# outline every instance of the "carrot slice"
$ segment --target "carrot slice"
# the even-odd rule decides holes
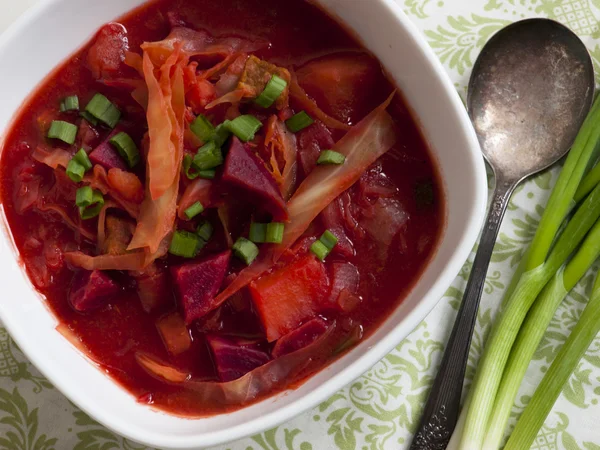
[[[272,342],[295,329],[303,322],[314,317],[320,310],[324,309],[323,303],[329,292],[329,282],[325,266],[312,255],[307,256],[264,277],[250,285],[250,290],[254,304],[262,322],[268,341]]]

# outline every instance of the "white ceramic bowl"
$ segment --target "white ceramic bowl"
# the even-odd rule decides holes
[[[358,377],[390,351],[419,324],[438,302],[468,256],[478,234],[485,210],[487,187],[484,165],[477,140],[461,101],[439,62],[418,31],[393,0],[320,0],[322,5],[357,33],[369,49],[374,52],[398,84],[421,126],[441,169],[447,200],[447,222],[442,241],[433,259],[415,287],[402,304],[374,334],[348,354],[307,381],[300,387],[233,413],[195,420],[174,417],[140,404],[81,354],[55,330],[56,321],[33,288],[19,264],[6,226],[0,236],[0,317],[19,346],[33,363],[57,388],[82,409],[107,427],[128,438],[155,447],[178,449],[205,447],[229,441],[273,427],[316,405]],[[42,2],[29,11],[0,38],[0,86],[4,86],[0,111],[0,136],[7,129],[13,115],[30,93],[56,65],[80,47],[98,27],[140,4],[142,0],[51,0]]]

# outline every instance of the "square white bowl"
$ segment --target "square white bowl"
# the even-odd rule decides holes
[[[486,207],[487,185],[484,165],[476,137],[461,101],[443,68],[418,31],[393,0],[319,0],[320,4],[358,35],[366,47],[377,56],[400,88],[430,146],[441,172],[446,198],[446,226],[436,253],[411,293],[375,333],[343,357],[308,380],[296,390],[288,391],[232,413],[200,419],[184,419],[153,410],[142,404],[103,373],[55,330],[57,322],[36,293],[19,263],[8,229],[4,225],[0,238],[0,317],[16,342],[35,366],[65,395],[87,413],[109,428],[126,437],[153,447],[180,449],[205,447],[241,438],[275,426],[315,406],[358,377],[388,353],[419,324],[438,302],[468,256],[477,237]],[[141,0],[51,0],[42,2],[29,11],[0,37],[0,85],[5,87],[0,112],[0,131],[4,136],[14,114],[32,91],[58,63],[69,56],[91,37],[90,32],[140,4]],[[6,224],[3,212],[0,225]]]

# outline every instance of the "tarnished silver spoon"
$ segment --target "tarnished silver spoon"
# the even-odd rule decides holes
[[[495,175],[495,189],[488,215],[460,309],[420,423],[410,450],[445,449],[457,422],[463,383],[470,345],[486,273],[502,219],[512,193],[517,185],[526,178],[554,164],[568,151],[592,104],[594,92],[594,71],[591,59],[584,45],[574,33],[559,23],[546,19],[529,19],[511,24],[494,35],[484,47],[475,64],[469,84],[467,106],[484,155]]]

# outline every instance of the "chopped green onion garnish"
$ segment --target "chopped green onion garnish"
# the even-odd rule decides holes
[[[206,221],[204,222],[198,226],[196,233],[198,236],[206,242],[212,237],[214,231],[213,227],[210,222]]]
[[[90,160],[86,151],[82,148],[73,156],[72,160],[74,160],[78,163],[83,166],[86,171],[92,169],[92,164]]]
[[[338,238],[331,232],[327,229],[320,238],[319,240],[331,251],[335,246],[338,242]]]
[[[331,150],[323,150],[320,154],[316,164],[321,165],[340,165],[344,163],[346,159],[344,155],[338,152]]]
[[[185,175],[188,179],[193,180],[199,177],[200,173],[194,166],[193,163],[193,158],[190,154],[185,154],[183,160],[183,165],[184,173]]]
[[[78,189],[76,193],[76,205],[79,209],[80,215],[82,219],[90,219],[96,217],[100,212],[104,205],[104,199],[102,194],[99,190],[94,190],[89,186],[85,186]]]
[[[187,231],[178,230],[173,235],[172,241],[168,252],[174,255],[186,258],[191,258],[195,257],[205,244],[201,238],[195,234]]]
[[[93,200],[93,189],[89,186],[84,186],[76,191],[76,206],[81,207],[89,206]]]
[[[199,148],[197,153],[193,159],[193,164],[195,168],[201,171],[212,169],[222,164],[223,162],[223,156],[221,151],[219,147],[212,141]]]
[[[267,234],[267,223],[260,223],[252,222],[250,226],[249,234],[249,238],[252,242],[259,243],[265,243]]]
[[[83,148],[75,154],[69,162],[66,169],[66,173],[72,181],[77,183],[81,181],[86,172],[92,168],[92,164],[87,154]]]
[[[53,120],[48,131],[48,137],[51,138],[59,139],[68,144],[72,145],[75,141],[78,129],[76,126],[68,122],[57,120]]]
[[[80,116],[82,117],[91,124],[95,126],[98,125],[98,121],[96,118],[86,111],[82,111],[81,113],[80,111]]]
[[[132,168],[138,163],[140,159],[140,155],[136,145],[133,140],[128,134],[124,132],[120,132],[111,138],[109,141],[117,150],[122,158],[126,160],[130,168]]]
[[[62,100],[60,104],[60,112],[73,111],[78,111],[79,109],[79,103],[78,96],[74,95],[73,96],[69,96]]]
[[[199,214],[201,214],[204,210],[204,208],[201,202],[198,201],[184,211],[184,213],[188,219],[192,219]]]
[[[227,125],[229,130],[243,142],[247,142],[254,139],[255,133],[262,127],[262,123],[255,117],[251,115],[242,115],[231,121]]]
[[[279,97],[284,91],[287,86],[287,82],[278,76],[274,74],[271,79],[267,84],[263,92],[255,99],[255,103],[264,108],[270,108],[273,104]]]
[[[286,124],[289,130],[294,133],[298,132],[306,128],[314,123],[314,121],[305,111],[301,111],[286,121]]]
[[[216,175],[216,171],[213,169],[210,169],[206,170],[202,170],[198,172],[198,176],[201,178],[206,179],[214,179]]]
[[[111,128],[114,128],[120,119],[121,113],[104,95],[97,92],[87,105],[85,110],[94,117]]]
[[[266,231],[266,243],[273,243],[278,244],[283,241],[283,237],[285,225],[282,223],[276,222],[272,222],[267,224]]]
[[[322,261],[329,255],[330,251],[320,240],[317,240],[311,245],[310,249],[313,254],[314,254]]]
[[[229,125],[232,121],[226,120],[216,127],[214,134],[213,140],[218,147],[222,147],[230,136],[231,134],[229,129]]]
[[[214,169],[202,170],[198,170],[193,163],[193,159],[191,155],[185,154],[183,161],[183,167],[185,175],[188,179],[193,180],[199,177],[205,179],[214,179],[216,175],[216,171]]]
[[[77,183],[81,182],[85,174],[85,168],[73,158],[69,162],[66,169],[66,174],[73,182]]]
[[[236,256],[244,261],[248,266],[255,260],[259,253],[258,247],[252,242],[247,239],[240,237],[235,243],[232,248]]]
[[[213,139],[215,134],[215,127],[211,123],[204,115],[200,114],[196,118],[190,125],[191,131],[201,140],[205,143]]]

